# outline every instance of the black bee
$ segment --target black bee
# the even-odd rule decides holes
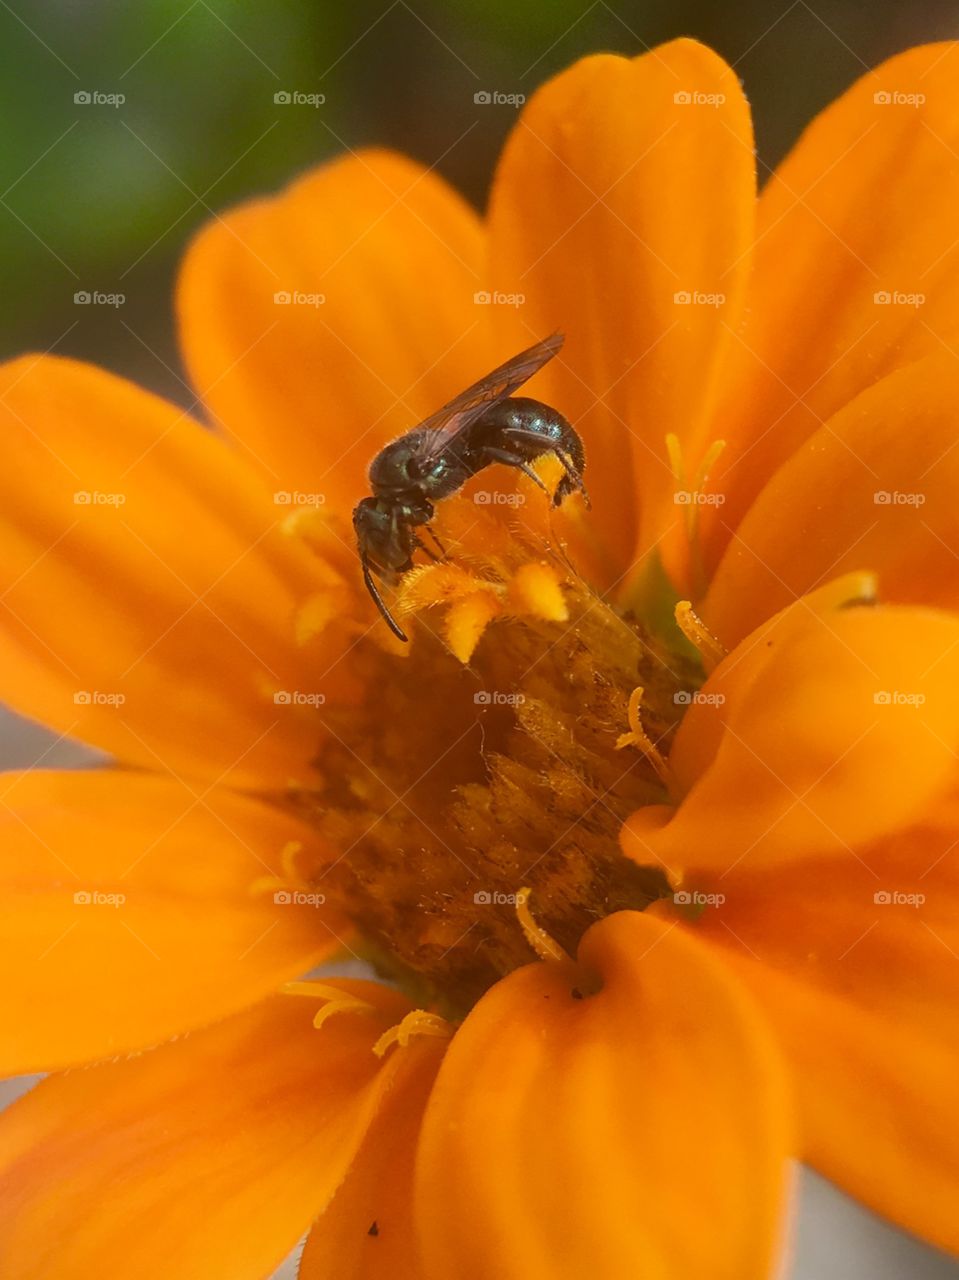
[[[559,352],[565,338],[558,332],[524,351],[480,379],[423,422],[383,448],[370,465],[368,476],[373,495],[362,499],[354,509],[353,520],[365,584],[391,630],[402,642],[408,639],[387,608],[374,581],[373,574],[392,582],[413,567],[412,553],[420,548],[435,561],[436,556],[418,535],[417,527],[425,527],[442,553],[443,549],[429,525],[434,513],[434,503],[455,493],[469,478],[494,462],[516,467],[545,489],[530,463],[542,455],[552,453],[565,469],[553,496],[554,506],[577,490],[587,498],[582,478],[586,459],[581,439],[567,420],[555,410],[533,399],[513,397],[514,392]]]

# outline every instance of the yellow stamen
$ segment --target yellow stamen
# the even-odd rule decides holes
[[[296,859],[304,847],[301,841],[289,841],[284,846],[281,852],[281,873],[291,882],[296,882],[299,874],[296,864]]]
[[[373,1047],[373,1053],[382,1058],[393,1044],[398,1044],[401,1048],[407,1046],[412,1038],[417,1035],[445,1038],[451,1038],[454,1028],[450,1023],[439,1015],[418,1009],[406,1015],[400,1023],[389,1029],[379,1038]]]
[[[508,589],[509,607],[518,614],[532,615],[548,621],[568,621],[569,614],[556,570],[544,562],[527,562],[520,567],[513,576]]]
[[[644,691],[643,687],[637,686],[630,695],[627,710],[627,719],[629,726],[629,731],[618,738],[615,745],[617,751],[629,746],[635,746],[648,758],[662,778],[666,779],[669,773],[668,764],[663,756],[646,732],[641,720],[641,707]]]
[[[697,491],[702,491],[708,481],[710,471],[725,447],[727,441],[719,439],[713,442],[706,452],[694,479],[694,486]]]
[[[444,626],[445,638],[451,652],[464,666],[469,662],[488,625],[503,612],[503,606],[496,594],[488,590],[479,590],[455,602],[448,611]]]
[[[287,983],[280,989],[283,994],[323,999],[327,1002],[318,1010],[313,1019],[314,1028],[319,1030],[331,1016],[352,1012],[367,1014],[377,1012],[375,1006],[339,988],[318,982],[306,980]]]
[[[296,861],[304,847],[301,841],[291,841],[284,845],[280,855],[280,873],[258,876],[250,885],[249,892],[252,896],[271,894],[292,889],[309,891],[311,887],[308,878],[297,868]]]
[[[684,635],[700,653],[707,671],[711,671],[716,666],[727,656],[727,651],[721,643],[706,626],[688,601],[680,601],[675,607],[674,614],[677,624]]]
[[[688,478],[681,442],[675,434],[666,435],[666,447],[670,466],[677,488],[685,493],[685,508],[684,521],[686,538],[690,559],[690,570],[693,580],[698,583],[703,579],[702,557],[699,542],[700,511],[703,493],[713,466],[725,447],[725,440],[716,440],[707,449],[693,477]]]
[[[516,907],[516,914],[528,944],[542,961],[566,961],[572,963],[569,956],[550,935],[534,921],[529,906],[530,888],[526,887],[517,894]]]
[[[673,433],[668,433],[666,437],[666,447],[672,473],[677,485],[685,485],[685,476],[682,449],[678,436]]]

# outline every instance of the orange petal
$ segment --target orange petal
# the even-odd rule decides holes
[[[345,514],[367,489],[365,474],[369,461],[386,440],[416,424],[493,366],[480,323],[485,311],[474,304],[482,242],[478,217],[436,175],[397,155],[366,150],[313,171],[275,197],[244,205],[208,224],[187,252],[179,285],[178,306],[185,360],[207,409],[241,443],[275,489],[323,493],[329,507]]]
[[[251,890],[256,881],[280,873],[281,853],[292,841],[302,845],[301,867],[320,856],[309,830],[279,811],[224,791],[203,793],[160,778],[112,772],[36,772],[3,775],[0,814],[0,965],[6,976],[0,1024],[0,1075],[52,1070],[147,1047],[250,1005],[338,949],[346,928],[331,909]]]
[[[955,447],[959,379],[953,355],[931,357],[890,376],[862,394],[809,439],[773,476],[740,524],[719,565],[701,612],[728,648],[736,644],[766,618],[829,577],[862,567],[877,573],[882,600],[956,607],[959,603],[959,504],[959,451]]]
[[[955,1122],[955,1087],[959,1066],[959,892],[955,823],[948,828],[915,830],[885,844],[858,849],[856,858],[732,876],[703,885],[723,891],[725,902],[702,915],[699,928],[721,946],[762,1003],[795,1068],[803,1116],[803,1156],[886,1218],[958,1254],[959,1228],[954,1210],[959,1159],[959,1136]]]
[[[959,197],[958,44],[944,43],[911,49],[869,72],[810,126],[790,156],[765,186],[760,202],[751,306],[716,432],[728,441],[714,481],[726,496],[725,506],[704,513],[703,524],[713,565],[748,506],[776,468],[834,413],[882,376],[927,354],[953,345],[959,334],[959,296],[955,210]]]
[[[0,1271],[19,1280],[87,1280],[96,1274],[213,1280],[257,1280],[271,1273],[339,1186],[397,1069],[389,1057],[382,1066],[370,1049],[375,1037],[394,1016],[396,1000],[371,983],[337,984],[360,992],[386,1011],[333,1017],[318,1033],[312,1028],[312,1004],[296,997],[277,997],[225,1022],[129,1060],[49,1078],[0,1117]]]
[[[766,1276],[778,1241],[788,1131],[779,1062],[748,999],[694,939],[643,914],[623,913],[603,920],[587,933],[579,953],[585,974],[567,964],[540,963],[515,972],[495,986],[466,1019],[447,1052],[425,1118],[418,1168],[417,1210],[427,1275],[527,1280],[631,1276],[736,1278]]]
[[[0,368],[0,415],[5,463],[0,480],[0,566],[4,609],[0,634],[0,696],[17,710],[139,766],[228,779],[237,786],[281,785],[308,772],[318,733],[314,723],[274,704],[275,690],[314,692],[329,644],[324,640],[298,650],[293,642],[295,604],[332,577],[280,530],[286,507],[277,507],[258,479],[226,446],[171,405],[116,377],[72,361],[30,356]]]
[[[719,666],[683,719],[668,762],[684,794],[675,810],[640,809],[624,827],[624,849],[640,863],[661,860],[680,883],[690,866],[726,872],[746,858],[753,863],[832,855],[912,824],[955,777],[959,732],[959,616],[902,606],[848,608],[822,616],[801,600],[766,629],[753,634]]]
[[[414,1167],[422,1118],[446,1045],[434,1039],[414,1039],[407,1048],[396,1051],[403,1055],[402,1074],[386,1098],[343,1185],[310,1232],[300,1263],[297,1280],[392,1280],[424,1280],[413,1225],[413,1185]]]
[[[594,500],[590,523],[605,539],[614,580],[671,525],[681,529],[666,441],[669,432],[679,435],[691,474],[709,442],[703,433],[714,403],[717,376],[742,304],[754,207],[755,179],[749,111],[735,73],[711,51],[691,40],[677,40],[632,61],[606,54],[584,59],[539,91],[521,116],[500,162],[490,212],[494,284],[501,293],[524,296],[521,307],[500,306],[497,318],[520,345],[557,328],[568,333],[566,348],[537,382],[537,394],[557,405],[585,437],[588,486]]]

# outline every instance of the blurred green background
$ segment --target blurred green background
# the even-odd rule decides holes
[[[393,0],[255,4],[232,0],[0,0],[0,260],[4,276],[0,356],[47,348],[96,360],[183,401],[171,316],[171,292],[177,260],[187,239],[211,210],[283,183],[292,173],[345,148],[374,142],[397,147],[432,165],[481,206],[495,159],[516,108],[473,103],[478,90],[529,95],[545,78],[586,52],[606,49],[631,54],[679,34],[694,35],[718,49],[740,73],[755,108],[761,170],[777,161],[811,115],[868,67],[910,44],[959,35],[959,8],[945,0],[905,6],[895,0],[721,4],[707,0]],[[76,305],[75,292],[124,294],[124,305]],[[275,93],[324,94],[323,106],[275,102]]]

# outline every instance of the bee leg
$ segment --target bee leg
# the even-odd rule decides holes
[[[557,448],[554,453],[564,468],[565,473],[556,489],[553,499],[553,506],[559,506],[565,497],[572,493],[577,491],[581,493],[587,509],[591,509],[591,503],[581,475],[569,454]]]
[[[365,553],[360,555],[364,581],[369,593],[392,632],[402,641],[408,643],[408,638],[393,617],[382,598],[371,573],[370,561]]]
[[[434,542],[439,549],[441,554],[440,559],[448,559],[448,554],[446,548],[435,532],[431,525],[426,524],[422,527],[426,528]]]
[[[418,535],[413,535],[413,545],[414,549],[422,550],[434,563],[439,561],[440,558],[435,553]]]
[[[486,447],[482,450],[484,461],[489,463],[499,462],[519,469],[540,487],[543,491],[548,493],[547,487],[542,480],[522,457],[505,449],[501,449],[493,447]]]

